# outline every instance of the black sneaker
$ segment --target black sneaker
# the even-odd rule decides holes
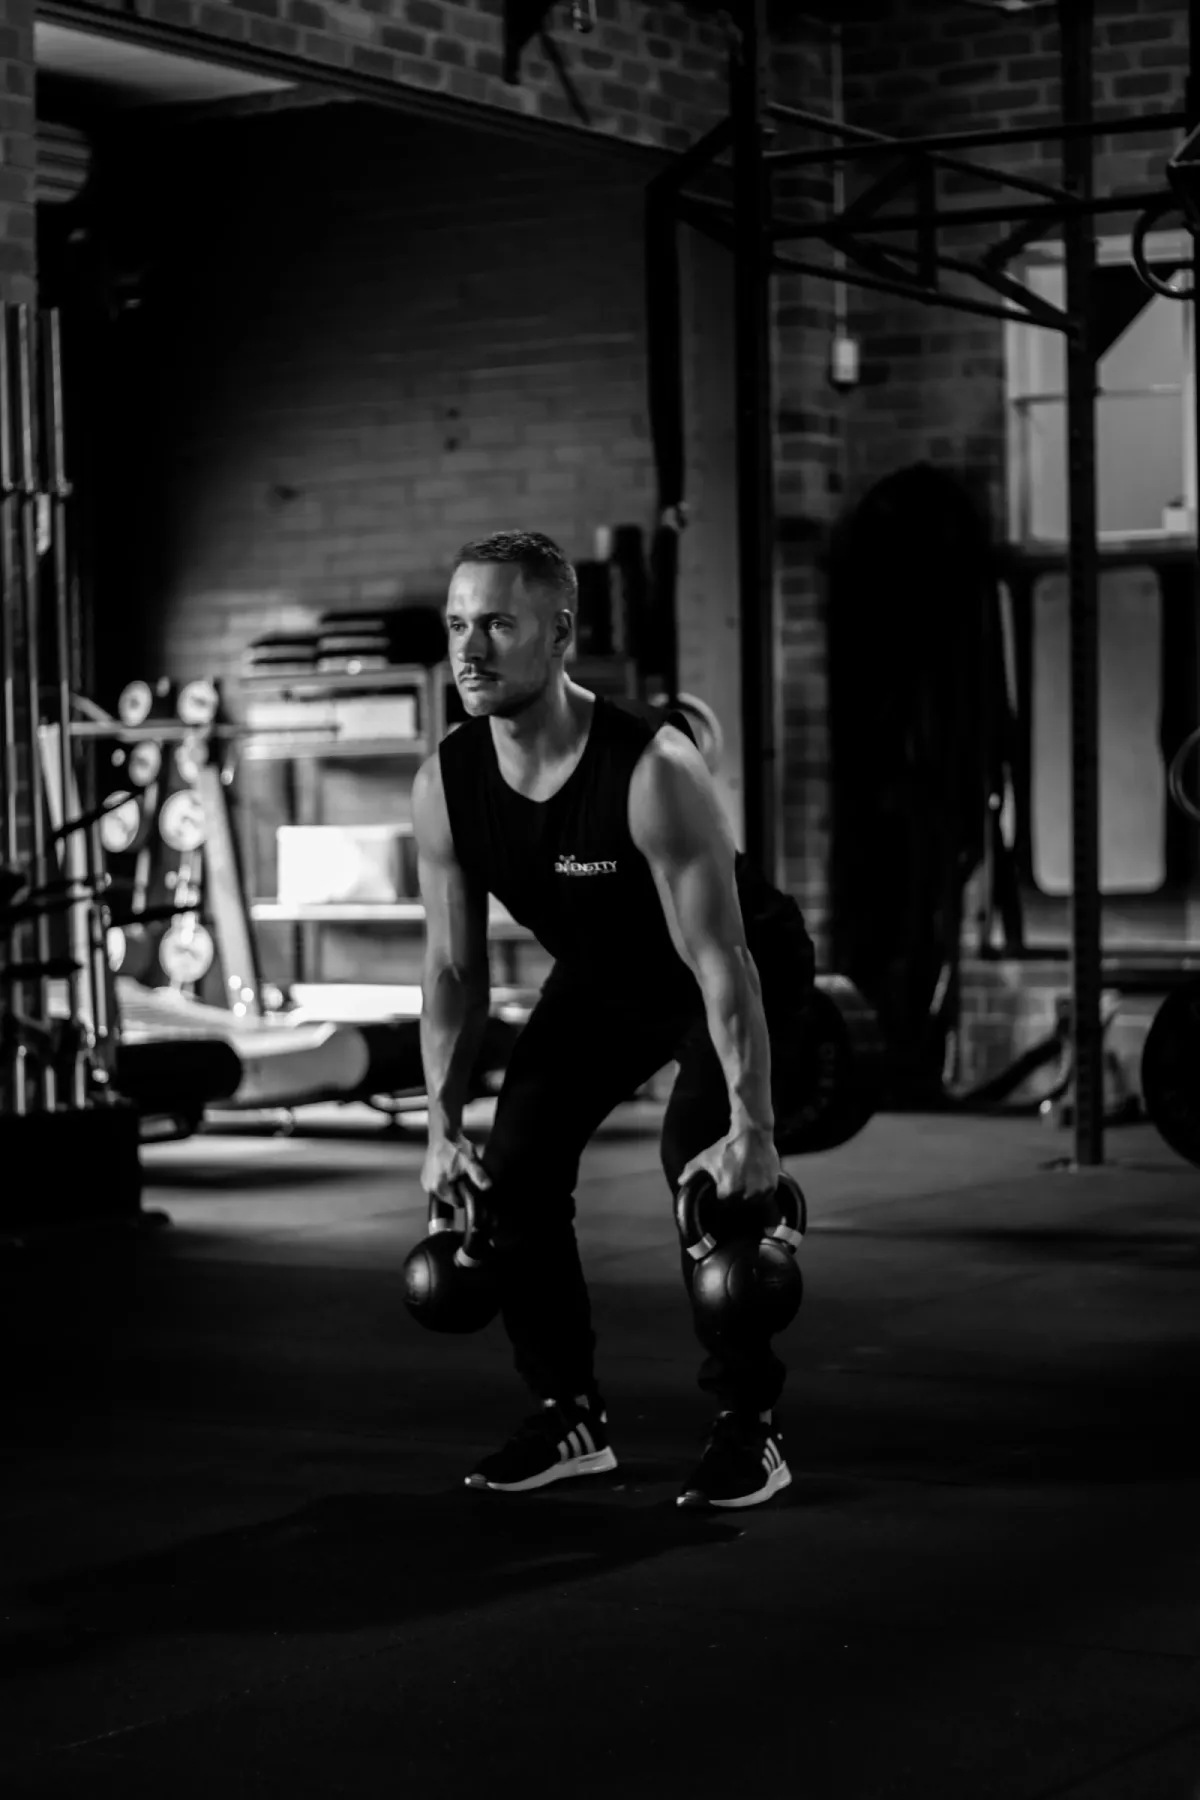
[[[678,1505],[686,1507],[741,1508],[763,1503],[791,1484],[791,1475],[784,1457],[781,1436],[773,1421],[762,1421],[755,1413],[748,1416],[727,1410],[718,1416],[699,1464],[678,1497]]]
[[[613,1471],[618,1462],[608,1442],[607,1413],[575,1400],[563,1402],[547,1400],[540,1411],[527,1419],[503,1448],[484,1459],[466,1479],[467,1487],[507,1492],[532,1490],[564,1478]]]

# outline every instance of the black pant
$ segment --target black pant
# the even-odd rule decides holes
[[[685,1164],[727,1132],[730,1118],[727,1086],[699,998],[664,1013],[652,999],[620,994],[558,968],[553,972],[516,1044],[505,1075],[483,1161],[494,1185],[489,1200],[502,1293],[502,1317],[515,1352],[515,1368],[537,1397],[561,1399],[598,1392],[594,1369],[595,1333],[574,1230],[574,1194],[582,1151],[605,1118],[664,1066],[676,1060],[680,1066],[664,1119],[659,1156],[672,1198]],[[787,1373],[766,1336],[706,1348],[698,1385],[723,1406],[760,1411],[776,1405]],[[790,1029],[812,979],[811,945],[765,1005],[772,1042],[772,1083],[778,1120],[784,1095],[795,1106]],[[689,1289],[692,1263],[681,1253],[681,1272]]]

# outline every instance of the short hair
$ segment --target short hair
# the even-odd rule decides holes
[[[527,585],[544,588],[551,594],[557,606],[575,612],[578,588],[575,570],[559,546],[546,535],[538,532],[502,531],[468,543],[459,552],[454,568],[467,562],[518,565]]]

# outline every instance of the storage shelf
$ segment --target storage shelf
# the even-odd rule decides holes
[[[252,902],[251,915],[256,923],[352,923],[367,924],[424,923],[425,907],[420,901],[327,903],[304,905],[286,905],[274,900],[262,899]],[[488,928],[491,936],[532,941],[528,929],[519,924],[502,908],[489,908]]]
[[[422,1011],[422,992],[420,984],[320,982],[294,985],[290,993],[296,1009],[292,1017],[307,1022],[359,1023],[417,1021]],[[491,1015],[517,1024],[525,1022],[539,999],[539,989],[498,983],[491,986],[489,997]]]
[[[365,670],[356,673],[308,671],[273,672],[269,671],[248,671],[237,678],[237,687],[243,690],[284,694],[320,694],[364,690],[370,694],[422,687],[442,664],[432,669],[421,665],[391,665],[383,669]]]
[[[422,761],[430,752],[425,738],[398,738],[392,739],[348,738],[333,733],[313,732],[294,732],[285,727],[255,727],[241,749],[241,756],[248,761],[295,760],[303,757],[324,758],[376,758],[408,756]]]
[[[136,727],[126,725],[115,719],[111,721],[72,721],[70,728],[71,737],[80,740],[109,741],[134,744],[147,740],[165,742],[182,742],[199,737],[223,739],[234,739],[240,734],[240,728],[230,724],[188,725],[176,720],[148,720]]]
[[[305,671],[297,672],[248,671],[237,677],[236,687],[247,691],[313,695],[361,690],[377,693],[421,686],[432,677],[440,676],[448,687],[455,684],[448,662],[430,668],[420,665],[393,665],[383,669],[362,671],[358,673]],[[634,660],[623,656],[605,657],[576,657],[567,666],[567,673],[575,680],[585,684],[589,681],[619,680],[627,689],[633,680]]]

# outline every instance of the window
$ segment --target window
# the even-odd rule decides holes
[[[1097,493],[1100,537],[1109,542],[1161,539],[1195,532],[1196,478],[1193,449],[1193,306],[1153,294],[1140,280],[1130,262],[1128,238],[1103,240],[1098,246],[1095,316],[1101,350],[1097,366]],[[1012,322],[1006,328],[1009,464],[1010,530],[1015,543],[1059,545],[1067,538],[1066,346],[1062,332]],[[1028,259],[1021,274],[1032,291],[1056,306],[1064,305],[1065,271],[1057,246]],[[1150,235],[1146,248],[1155,271],[1167,279],[1191,259],[1191,244],[1183,233]]]
[[[1163,600],[1158,576],[1147,567],[1110,569],[1101,573],[1099,601],[1099,728],[1100,885],[1102,893],[1134,895],[1158,892],[1167,880],[1165,830],[1167,807],[1165,772],[1159,741],[1162,694]],[[1065,574],[1041,575],[1031,594],[1031,731],[1030,858],[1033,881],[1047,897],[1070,894],[1072,869],[1068,585]]]

